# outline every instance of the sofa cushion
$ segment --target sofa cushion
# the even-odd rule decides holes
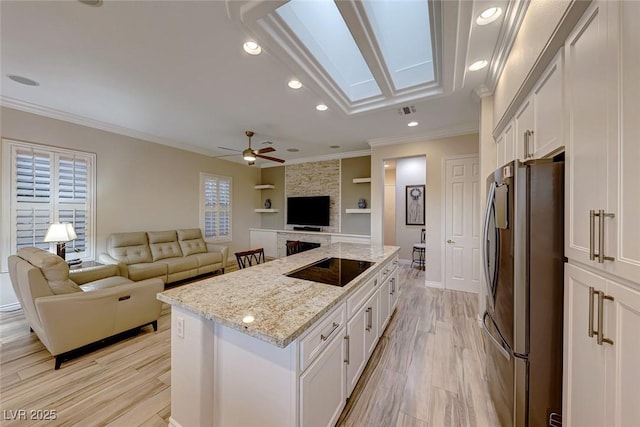
[[[184,256],[201,253],[207,253],[207,248],[206,244],[203,239],[199,238],[200,239],[180,240],[179,242],[182,252]]]
[[[132,264],[128,266],[128,274],[130,280],[137,281],[159,277],[166,281],[167,271],[167,265],[163,263],[142,263],[138,264]]]
[[[195,254],[191,256],[196,258],[198,263],[198,267],[202,267],[208,265],[222,263],[222,254],[218,252],[206,252],[208,253]]]
[[[108,245],[110,255],[119,262],[126,264],[147,263],[152,261],[152,255],[148,243],[146,232],[130,232],[128,233],[114,233],[109,236]]]
[[[83,291],[92,291],[96,290],[109,288],[125,284],[134,283],[130,280],[121,276],[112,276],[105,278],[96,280],[80,286]]]
[[[69,268],[66,262],[60,257],[56,255],[34,247],[19,249],[18,255],[30,263],[34,266],[39,268],[50,286],[51,290],[54,294],[62,294],[78,292],[83,292],[76,283],[69,279]]]
[[[183,229],[177,230],[178,240],[183,240],[202,239],[202,235],[201,230],[200,228],[191,228],[189,229]]]
[[[170,258],[164,259],[157,263],[163,263],[167,265],[167,273],[170,275],[175,273],[180,272],[197,269],[198,263],[196,259],[190,256],[188,257]]]
[[[154,262],[156,261],[168,258],[177,257],[182,257],[183,255],[177,240],[176,230],[170,230],[172,231],[148,232],[149,244]]]

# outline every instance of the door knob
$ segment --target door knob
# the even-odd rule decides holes
[[[456,243],[456,242],[450,239],[446,241],[448,242],[447,243],[451,244]]]

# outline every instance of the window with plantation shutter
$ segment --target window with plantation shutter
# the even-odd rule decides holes
[[[33,246],[48,250],[53,246],[43,241],[50,222],[67,222],[72,223],[78,237],[73,241],[67,243],[67,258],[93,259],[94,255],[94,188],[95,182],[93,169],[95,162],[95,154],[79,152],[52,147],[14,141],[3,140],[2,175],[3,218],[8,218],[2,225],[2,247],[3,271],[6,271],[6,258],[23,247]]]
[[[200,193],[201,193],[200,225],[206,241],[230,241],[232,237],[231,234],[231,200],[232,182],[230,177],[225,177],[201,173]]]

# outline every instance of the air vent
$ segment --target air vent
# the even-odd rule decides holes
[[[398,114],[401,115],[406,115],[411,114],[416,112],[416,110],[415,106],[411,105],[412,106],[407,106],[399,108],[398,110]]]

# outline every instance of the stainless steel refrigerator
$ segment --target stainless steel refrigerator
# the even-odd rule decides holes
[[[556,161],[511,162],[496,171],[487,178],[488,194],[483,226],[483,263],[488,296],[487,309],[482,318],[487,352],[486,372],[491,396],[502,426],[556,426],[561,424],[562,390],[563,276],[564,222],[564,163],[561,158]]]

